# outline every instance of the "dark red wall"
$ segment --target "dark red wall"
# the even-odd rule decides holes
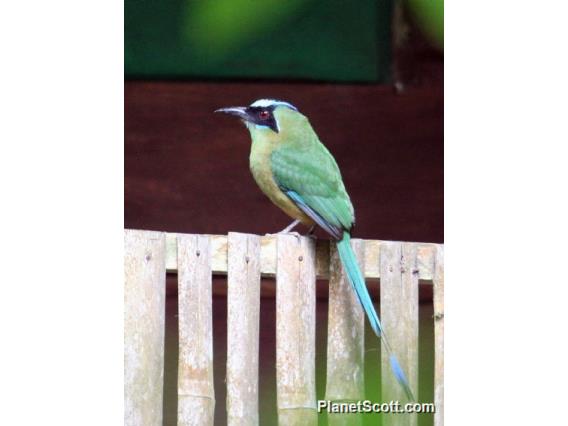
[[[410,87],[400,95],[391,86],[288,83],[235,83],[127,82],[125,94],[125,227],[184,232],[220,234],[236,231],[262,234],[281,230],[290,220],[267,200],[255,184],[248,169],[249,132],[236,120],[212,113],[218,107],[248,104],[258,98],[271,97],[290,101],[308,116],[317,133],[336,158],[355,208],[357,222],[355,236],[365,238],[393,240],[443,242],[443,90],[441,82]]]

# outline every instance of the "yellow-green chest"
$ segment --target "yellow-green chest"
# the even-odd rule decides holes
[[[279,188],[274,179],[271,167],[271,161],[270,156],[272,150],[268,144],[259,142],[253,140],[250,156],[250,169],[255,180],[261,189],[273,203],[294,219],[298,219],[303,223],[311,226],[314,222],[297,207]]]

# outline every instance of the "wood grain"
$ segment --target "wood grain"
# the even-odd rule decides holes
[[[381,244],[380,266],[381,270],[381,318],[385,335],[391,346],[392,351],[396,355],[414,393],[417,398],[418,372],[418,294],[417,259],[417,248],[414,244],[395,242]],[[381,357],[382,385],[382,401],[398,401],[402,404],[409,402],[401,386],[394,377],[385,347],[382,345]],[[399,414],[385,413],[383,419],[383,426],[415,426],[417,422],[416,414]]]
[[[210,237],[201,235],[187,235],[177,234],[178,276],[179,347],[178,372],[178,426],[212,426],[214,421],[215,397],[213,383],[212,294],[211,252]]]
[[[330,266],[327,358],[327,374],[325,399],[333,401],[353,402],[365,400],[364,377],[364,351],[365,315],[363,310],[342,266],[334,243],[331,251]],[[328,413],[328,421],[330,425],[362,425],[361,415],[350,413]],[[365,245],[363,240],[353,239],[351,243],[360,268],[364,270],[365,254]]]
[[[235,233],[228,233],[228,282],[227,348],[227,425],[258,425],[259,419],[258,405],[259,401],[258,386],[259,376],[259,323],[260,301],[260,238],[254,235]]]
[[[434,277],[434,292],[433,296],[434,310],[435,359],[434,382],[434,399],[436,410],[434,417],[434,426],[444,426],[444,248],[441,244],[436,246]]]
[[[292,235],[278,235],[276,239],[277,245],[277,268],[276,283],[277,293],[276,300],[277,306],[276,335],[277,343],[276,356],[278,417],[280,425],[317,425],[315,374],[315,284],[316,278],[315,267],[315,245],[313,239],[306,237],[298,238]]]
[[[163,389],[165,306],[165,234],[158,232],[125,230],[125,276],[124,299],[124,389],[125,405],[124,409],[125,425],[130,426],[146,425],[153,426],[161,426],[163,417],[162,405]]]
[[[277,269],[277,247],[276,236],[260,236],[261,256],[260,260],[261,276],[266,277],[274,277]],[[379,261],[381,245],[389,242],[375,240],[361,240],[365,246],[364,249],[365,257],[363,273],[366,279],[377,281],[380,277],[380,265]],[[431,284],[434,260],[435,245],[430,243],[413,243],[416,245],[418,278],[427,284]],[[228,259],[227,255],[228,245],[226,235],[210,235],[212,250],[212,270],[214,274],[225,275],[227,271]],[[330,263],[329,264],[330,240],[316,239],[316,273],[318,279],[329,279]],[[166,264],[168,272],[177,272],[176,239],[176,233],[166,233],[167,247],[167,257]]]

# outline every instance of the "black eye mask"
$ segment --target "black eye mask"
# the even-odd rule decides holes
[[[256,107],[250,106],[246,108],[246,112],[248,117],[248,121],[257,125],[261,126],[265,126],[277,133],[279,132],[276,120],[274,116],[274,106],[262,107]]]

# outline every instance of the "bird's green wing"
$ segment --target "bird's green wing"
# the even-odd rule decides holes
[[[317,139],[307,143],[284,145],[275,150],[271,156],[271,165],[274,178],[277,183],[293,202],[328,232],[336,238],[340,239],[344,230],[350,230],[354,223],[354,213],[352,205],[343,183],[339,169],[333,157],[325,147]]]

